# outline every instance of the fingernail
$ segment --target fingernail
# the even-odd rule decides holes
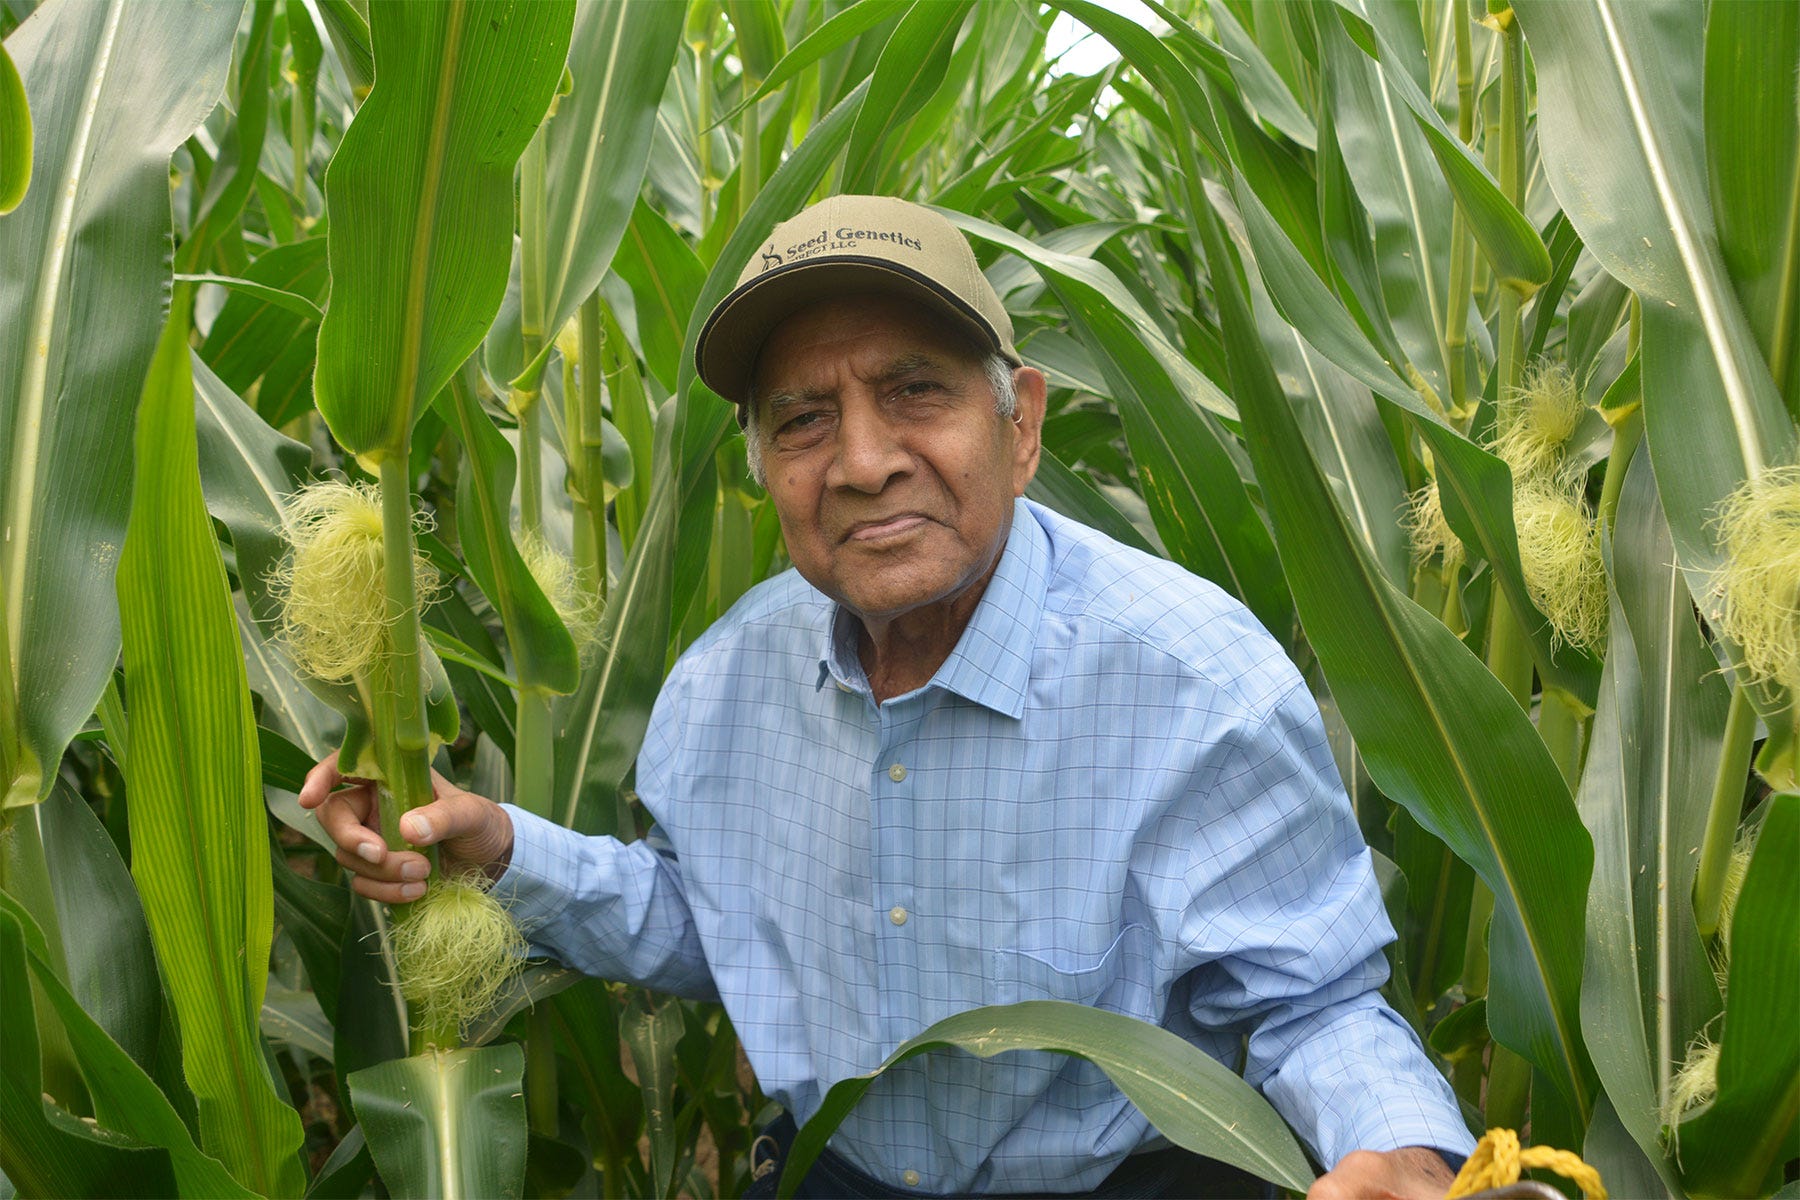
[[[403,899],[407,901],[417,900],[426,892],[426,885],[422,883],[408,883],[401,886],[400,893]]]
[[[356,852],[359,857],[372,864],[378,863],[382,856],[382,848],[378,843],[370,842],[362,842],[357,845]]]
[[[408,840],[416,844],[426,841],[432,836],[432,830],[428,819],[416,814],[410,814],[402,820],[403,832]]]
[[[426,862],[415,860],[404,862],[401,868],[401,874],[404,879],[413,880],[423,880],[427,875],[430,867]]]

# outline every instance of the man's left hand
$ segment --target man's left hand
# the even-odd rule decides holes
[[[1306,1194],[1307,1200],[1442,1200],[1456,1179],[1441,1156],[1433,1149],[1422,1147],[1406,1147],[1389,1152],[1355,1151],[1342,1158],[1331,1171],[1318,1178]]]

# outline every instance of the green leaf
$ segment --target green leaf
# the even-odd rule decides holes
[[[5,215],[18,207],[27,192],[32,171],[32,122],[28,99],[19,73],[4,45],[0,45],[0,215]]]
[[[1718,1095],[1709,1105],[1681,1122],[1677,1135],[1683,1179],[1692,1190],[1718,1195],[1757,1195],[1779,1181],[1780,1164],[1792,1155],[1796,1119],[1800,1110],[1800,1024],[1793,1019],[1793,981],[1800,976],[1800,870],[1796,870],[1796,847],[1800,847],[1800,794],[1786,793],[1771,797],[1731,924],[1727,1004],[1718,1063]]]
[[[785,40],[781,23],[781,12],[774,0],[723,0],[723,5],[736,35],[736,52],[749,79],[762,79],[768,75],[785,53]]]
[[[81,1122],[43,1095],[39,1063],[38,1028],[33,1006],[24,910],[0,892],[0,1057],[9,1065],[0,1074],[0,1168],[9,1184],[28,1195],[63,1196],[173,1196],[178,1190],[169,1153],[108,1130],[104,1131]],[[36,973],[52,993],[61,987],[53,969]],[[227,1175],[218,1195],[241,1194]],[[71,1003],[71,1016],[79,1021],[80,1008]]]
[[[1704,9],[1675,0],[1597,0],[1590,4],[1522,0],[1516,6],[1537,68],[1541,160],[1552,189],[1589,250],[1641,299],[1645,434],[1657,468],[1657,485],[1691,591],[1704,612],[1714,612],[1705,577],[1722,559],[1710,523],[1718,503],[1746,478],[1795,460],[1796,434],[1717,249],[1699,123]],[[1781,75],[1743,86],[1780,88]]]
[[[716,126],[733,122],[745,108],[773,93],[805,70],[870,30],[899,15],[911,6],[913,0],[860,0],[835,14],[787,51],[773,68],[761,77],[761,83],[752,94],[714,122]]]
[[[370,24],[364,12],[354,0],[318,0],[318,10],[345,74],[358,98],[367,93],[374,81],[375,73]]]
[[[1395,96],[1409,109],[1450,190],[1502,284],[1527,298],[1550,279],[1552,269],[1548,251],[1536,229],[1506,198],[1478,156],[1446,127],[1445,121],[1404,68],[1405,60],[1380,25],[1368,24],[1366,32],[1379,51],[1376,59],[1384,64],[1383,78]],[[1339,0],[1343,7],[1340,16],[1347,23],[1363,23],[1353,10],[1361,7],[1360,0]]]
[[[1158,552],[1121,511],[1105,496],[1047,449],[1042,452],[1037,473],[1027,488],[1027,496],[1063,514],[1104,532],[1116,540],[1153,554]]]
[[[1222,330],[1246,436],[1301,621],[1376,784],[1473,867],[1495,895],[1488,1019],[1495,1038],[1528,1058],[1584,1111],[1591,1103],[1590,1071],[1578,1026],[1583,910],[1593,851],[1563,780],[1528,717],[1504,687],[1435,616],[1419,608],[1381,574],[1340,508],[1281,394],[1232,272],[1226,244],[1207,213],[1201,224],[1222,318]]]
[[[561,74],[574,13],[571,0],[520,5],[468,0],[462,3],[374,6],[370,32],[380,60],[380,77],[339,145],[326,175],[332,298],[319,332],[315,386],[316,404],[342,446],[379,460],[406,451],[412,425],[480,342],[501,302],[510,254],[513,168],[548,105]]]
[[[675,61],[684,12],[682,4],[634,3],[629,0],[594,0],[578,8],[569,56],[575,86],[559,99],[546,146],[544,240],[548,249],[542,303],[546,355],[554,338],[574,316],[581,302],[597,288],[618,250],[643,183],[659,102]],[[498,379],[511,380],[524,371],[517,309],[508,305],[488,338],[488,368]]]
[[[158,331],[167,273],[169,157],[213,106],[223,86],[241,5],[183,6],[114,2],[42,5],[7,40],[35,120],[34,187],[0,225],[0,262],[8,263],[8,285],[0,290],[0,529],[0,743],[0,808],[32,803],[47,795],[64,747],[93,711],[118,658],[118,619],[112,584],[130,498],[131,450],[128,432]]]
[[[517,1043],[476,1049],[437,1050],[359,1070],[349,1077],[351,1095],[382,1180],[391,1195],[406,1200],[451,1200],[520,1197],[523,1188],[528,1136],[523,1090],[524,1054]]]
[[[1515,614],[1524,614],[1523,627],[1542,678],[1591,705],[1598,685],[1599,663],[1590,655],[1568,646],[1556,647],[1548,621],[1535,608],[1523,579],[1512,515],[1510,469],[1455,430],[1396,375],[1316,275],[1309,270],[1256,195],[1238,177],[1234,191],[1243,213],[1248,240],[1273,303],[1294,328],[1306,331],[1308,341],[1353,378],[1416,418],[1415,427],[1434,454],[1447,516],[1456,532],[1491,563]]]
[[[183,1064],[199,1105],[201,1142],[245,1185],[265,1194],[296,1194],[305,1184],[297,1153],[304,1136],[298,1116],[274,1090],[256,1032],[274,920],[258,751],[245,672],[223,564],[201,493],[186,324],[177,314],[167,326],[145,385],[138,423],[132,513],[118,575],[127,693],[131,699],[132,739],[128,768],[134,874],[183,1031]]]
[[[316,322],[322,318],[323,313],[319,306],[305,296],[247,278],[207,273],[192,274],[176,274],[175,279],[182,282],[208,283],[227,288],[266,302],[308,320]]]
[[[1097,291],[1045,267],[1045,278],[1101,368],[1119,408],[1144,495],[1170,559],[1239,597],[1277,638],[1285,641],[1293,626],[1292,606],[1268,530],[1254,506],[1225,448],[1220,431],[1175,386],[1137,335]]]
[[[317,315],[309,319],[267,295],[234,288],[212,324],[199,353],[224,384],[242,396],[261,378],[256,397],[258,411],[272,426],[281,426],[312,406],[312,370],[316,351]],[[245,270],[246,281],[303,299],[317,310],[324,302],[329,280],[326,239],[319,237],[275,247],[256,258]]]
[[[674,1197],[678,1138],[674,1106],[676,1085],[676,1048],[686,1028],[681,1003],[673,998],[656,998],[641,989],[634,992],[620,1020],[620,1034],[630,1048],[638,1076],[645,1117],[645,1135],[648,1139],[653,1196]]]
[[[512,450],[462,379],[451,386],[460,438],[469,462],[458,481],[458,511],[463,553],[471,577],[497,609],[505,626],[519,684],[558,693],[573,692],[579,681],[578,655],[572,636],[527,567],[514,540],[510,517],[516,467]],[[527,798],[548,811],[549,796]]]
[[[1595,842],[1595,868],[1587,899],[1588,940],[1582,995],[1582,1028],[1600,1078],[1616,1106],[1618,1119],[1650,1161],[1667,1171],[1657,1118],[1688,1045],[1720,1010],[1717,990],[1697,931],[1692,904],[1668,899],[1691,895],[1729,700],[1728,691],[1696,623],[1657,498],[1648,455],[1635,455],[1621,497],[1612,545],[1614,595],[1609,648],[1587,761],[1576,800]]]
[[[1450,254],[1451,196],[1425,138],[1399,94],[1405,67],[1374,61],[1356,46],[1333,11],[1318,21],[1324,75],[1331,97],[1334,126],[1345,167],[1373,225],[1376,261],[1388,319],[1410,363],[1438,396],[1449,396],[1443,345]],[[1396,6],[1359,3],[1358,8],[1380,22],[1406,61],[1424,63],[1418,21]]]
[[[954,1048],[985,1058],[1009,1050],[1053,1051],[1098,1065],[1166,1139],[1191,1151],[1239,1167],[1300,1193],[1309,1187],[1313,1174],[1297,1142],[1271,1106],[1234,1072],[1173,1033],[1130,1016],[1062,1001],[1039,1000],[975,1009],[946,1018],[901,1045],[873,1072],[835,1083],[797,1137],[783,1173],[780,1195],[790,1198],[831,1135],[878,1076],[893,1065],[931,1050]]]
[[[874,191],[887,165],[886,156],[908,121],[931,101],[945,81],[955,41],[974,0],[919,0],[906,14],[884,46],[869,87],[868,99],[861,107],[848,145],[842,176],[842,190],[853,193]]]
[[[269,118],[270,78],[270,31],[275,11],[273,0],[252,0],[252,18],[246,40],[237,58],[235,77],[238,88],[231,120],[219,142],[218,151],[188,237],[175,253],[178,271],[201,271],[214,246],[226,235],[239,216],[255,182]]]
[[[689,245],[661,214],[639,199],[614,268],[630,287],[635,303],[639,344],[647,367],[665,389],[674,390],[681,365],[680,360],[687,325],[709,272]]]
[[[192,362],[201,477],[209,511],[230,533],[239,585],[253,612],[271,634],[277,629],[277,605],[269,590],[269,577],[287,551],[281,508],[283,499],[305,484],[311,459],[311,449],[270,429],[196,354]]]
[[[68,967],[64,981],[85,1012],[148,1073],[156,1071],[157,1041],[165,1026],[162,983],[143,910],[129,871],[91,806],[60,779],[51,796],[36,809],[46,861],[52,865],[51,877],[62,941],[60,959]]]
[[[1775,3],[1710,5],[1706,17],[1704,112],[1708,179],[1722,257],[1750,325],[1791,414],[1800,419],[1800,189],[1800,79],[1793,67],[1800,58],[1800,6]]]

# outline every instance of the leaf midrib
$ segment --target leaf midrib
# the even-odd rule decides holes
[[[1703,330],[1720,374],[1748,480],[1758,479],[1766,465],[1746,380],[1740,374],[1716,295],[1711,287],[1685,211],[1678,202],[1660,144],[1645,108],[1642,94],[1613,16],[1613,0],[1593,0],[1606,42],[1609,59],[1616,72],[1651,180],[1653,192],[1672,234],[1682,269],[1695,299]]]
[[[25,346],[26,365],[16,425],[17,446],[12,467],[13,492],[3,515],[6,525],[3,539],[10,548],[5,574],[8,589],[4,615],[13,672],[21,672],[25,597],[36,501],[47,499],[36,486],[39,463],[44,456],[45,420],[50,352],[75,213],[102,92],[104,88],[123,15],[123,0],[111,0],[94,64],[82,102],[80,120],[54,193],[58,197],[48,232],[50,243],[38,276],[38,304]]]
[[[412,412],[417,395],[422,351],[427,279],[431,265],[431,249],[442,180],[463,33],[467,23],[467,0],[449,0],[449,11],[433,101],[433,113],[421,183],[420,208],[414,231],[403,314],[401,358],[390,420],[393,444],[387,447],[390,452],[403,453],[410,438]]]

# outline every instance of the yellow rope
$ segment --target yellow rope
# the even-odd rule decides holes
[[[1524,1168],[1544,1168],[1552,1170],[1574,1181],[1581,1189],[1586,1200],[1607,1200],[1607,1193],[1598,1172],[1573,1152],[1545,1146],[1521,1147],[1513,1130],[1496,1128],[1488,1130],[1468,1158],[1447,1195],[1445,1200],[1456,1200],[1482,1190],[1504,1186],[1518,1181]]]

